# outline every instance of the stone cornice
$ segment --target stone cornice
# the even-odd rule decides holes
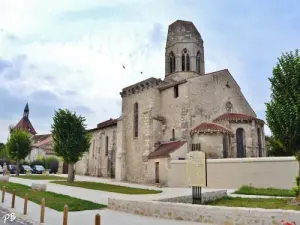
[[[133,85],[123,88],[122,92],[120,92],[121,97],[127,97],[134,94],[142,92],[149,89],[154,88],[164,83],[166,83],[160,79],[155,78],[151,77],[151,78],[145,80],[137,83]]]

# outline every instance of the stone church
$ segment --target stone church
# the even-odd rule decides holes
[[[122,89],[120,94],[122,99],[122,115],[116,119],[111,119],[98,124],[96,128],[89,130],[92,134],[92,140],[90,150],[76,165],[76,173],[102,177],[110,177],[120,181],[126,181],[140,183],[158,183],[167,184],[167,172],[170,160],[184,160],[188,151],[197,150],[206,151],[208,158],[228,158],[261,157],[266,156],[265,148],[264,121],[257,118],[255,113],[243,95],[239,86],[233,77],[227,69],[205,73],[204,43],[202,37],[192,22],[178,20],[169,25],[165,51],[165,79],[160,79],[152,77]]]

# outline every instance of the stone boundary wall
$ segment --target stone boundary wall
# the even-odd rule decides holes
[[[202,193],[202,203],[205,203],[209,201],[212,201],[223,198],[227,196],[227,191],[225,190],[220,190],[222,191],[218,191],[208,192]],[[172,198],[162,199],[161,199],[157,201],[165,202],[182,203],[192,203],[192,195],[188,195],[190,196],[180,196]]]
[[[299,166],[295,157],[264,157],[260,158],[241,158],[219,159],[207,159],[207,174],[208,188],[218,188],[235,189],[245,185],[256,187],[266,188],[271,187],[285,189],[290,189],[295,186],[295,179]],[[189,187],[185,172],[185,160],[171,160],[168,172],[168,187]]]
[[[291,210],[272,210],[253,208],[228,207],[201,205],[197,205],[178,203],[172,203],[148,201],[144,202],[140,201],[136,201],[113,199],[108,199],[108,207],[109,209],[121,211],[129,213],[147,216],[163,218],[167,219],[188,221],[208,223],[212,224],[233,225],[241,224],[246,225],[279,225],[281,220],[283,219],[287,221],[294,221],[298,224],[300,220],[300,212]]]

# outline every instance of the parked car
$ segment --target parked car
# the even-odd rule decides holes
[[[21,165],[20,168],[20,173],[25,174],[27,174],[27,172],[32,173],[33,169],[28,165]]]
[[[16,172],[16,167],[17,169],[16,165],[8,165],[7,170],[8,170],[10,174],[15,174]]]
[[[58,172],[58,162],[52,162],[50,166],[49,173],[52,174],[52,173],[55,174]]]
[[[31,168],[33,169],[32,172],[32,173],[37,174],[42,174],[45,169],[42,165],[35,165]]]

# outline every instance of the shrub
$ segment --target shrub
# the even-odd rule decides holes
[[[300,176],[296,176],[296,186],[292,188],[292,192],[296,195],[294,196],[298,196],[300,191],[299,188],[300,180]]]
[[[44,162],[46,170],[47,169],[49,169],[53,166],[59,165],[58,164],[58,159],[55,157],[46,157],[48,158],[44,158]]]
[[[58,165],[59,160],[58,159],[58,158],[54,156],[52,157],[38,157],[37,160],[32,161],[30,165],[32,166],[37,165],[42,165],[45,169],[49,169],[53,166]]]

